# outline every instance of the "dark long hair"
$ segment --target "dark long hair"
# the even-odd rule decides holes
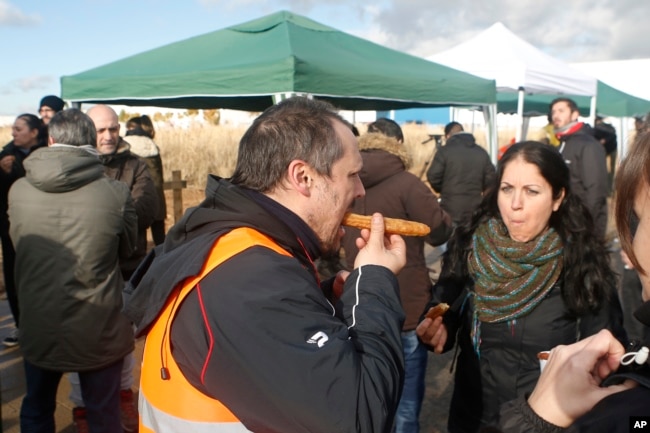
[[[441,278],[451,278],[461,281],[468,275],[467,260],[471,247],[472,236],[477,227],[492,218],[502,219],[498,207],[499,186],[505,170],[509,163],[520,158],[537,167],[544,178],[551,186],[554,198],[558,198],[564,190],[565,195],[559,209],[550,216],[549,225],[556,230],[563,242],[564,248],[563,261],[564,259],[562,293],[565,304],[573,314],[579,315],[598,310],[610,294],[614,293],[616,282],[615,275],[609,263],[608,251],[603,239],[595,233],[593,220],[588,210],[577,197],[571,193],[569,170],[561,155],[554,147],[535,141],[526,141],[513,144],[498,162],[495,183],[485,195],[480,205],[471,218],[457,227],[448,243],[448,250],[444,257]]]
[[[133,134],[131,135],[143,135],[153,139],[155,138],[155,129],[150,117],[146,115],[131,117],[126,123],[127,130],[139,129],[142,132]]]
[[[36,129],[39,132],[36,138],[37,142],[37,145],[46,145],[48,137],[47,131],[47,127],[43,123],[41,119],[35,115],[30,113],[24,113],[16,117],[16,119],[20,119],[24,121],[27,125],[30,130]]]

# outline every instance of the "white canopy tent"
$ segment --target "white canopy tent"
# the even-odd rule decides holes
[[[526,94],[579,95],[591,97],[590,118],[595,119],[596,108],[597,79],[573,68],[567,64],[543,52],[514,34],[501,23],[497,22],[473,38],[450,49],[429,57],[429,60],[467,72],[477,76],[496,80],[497,92],[512,93],[518,92],[518,114],[521,121],[517,133],[517,142],[525,136],[526,122],[523,111],[524,99]]]
[[[650,100],[650,81],[646,78],[650,70],[650,58],[636,58],[638,59],[615,60],[591,62],[571,63],[570,66],[584,73],[591,75],[613,87],[634,96],[648,100]]]

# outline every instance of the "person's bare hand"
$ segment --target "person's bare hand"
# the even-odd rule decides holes
[[[0,159],[0,169],[4,172],[8,174],[11,172],[13,165],[15,161],[15,156],[11,155],[7,155]]]
[[[406,246],[402,237],[398,235],[384,235],[384,223],[383,216],[379,213],[374,213],[372,217],[371,230],[363,229],[361,232],[360,237],[356,239],[356,246],[360,249],[355,259],[354,268],[369,264],[383,266],[389,269],[395,274],[399,273],[406,263]]]
[[[445,344],[448,336],[447,330],[446,326],[442,323],[443,319],[441,316],[434,319],[426,318],[421,322],[420,322],[416,328],[416,334],[422,342],[434,348],[435,353],[442,353]]]
[[[636,383],[629,381],[623,384],[606,387],[600,387],[601,382],[612,372],[617,369],[625,352],[624,348],[609,331],[603,330],[596,334],[569,346],[558,346],[552,349],[547,363],[534,390],[528,400],[528,404],[540,417],[553,424],[562,427],[567,427],[601,400],[610,395],[633,387]]]

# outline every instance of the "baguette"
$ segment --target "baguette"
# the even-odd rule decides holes
[[[449,305],[446,303],[441,303],[429,309],[425,316],[433,320],[440,316],[444,315],[449,308]]]
[[[400,219],[384,217],[385,228],[385,232],[391,234],[396,234],[404,236],[427,236],[430,232],[430,228],[426,224]],[[370,229],[372,216],[366,216],[352,213],[348,213],[343,217],[342,225],[359,229]]]

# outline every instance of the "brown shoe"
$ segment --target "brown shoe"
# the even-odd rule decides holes
[[[88,422],[86,416],[86,411],[85,407],[75,407],[72,411],[73,417],[73,421],[74,429],[76,433],[90,433]]]
[[[120,401],[121,423],[125,432],[138,432],[139,420],[137,409],[134,398],[134,392],[130,389],[120,390]]]

